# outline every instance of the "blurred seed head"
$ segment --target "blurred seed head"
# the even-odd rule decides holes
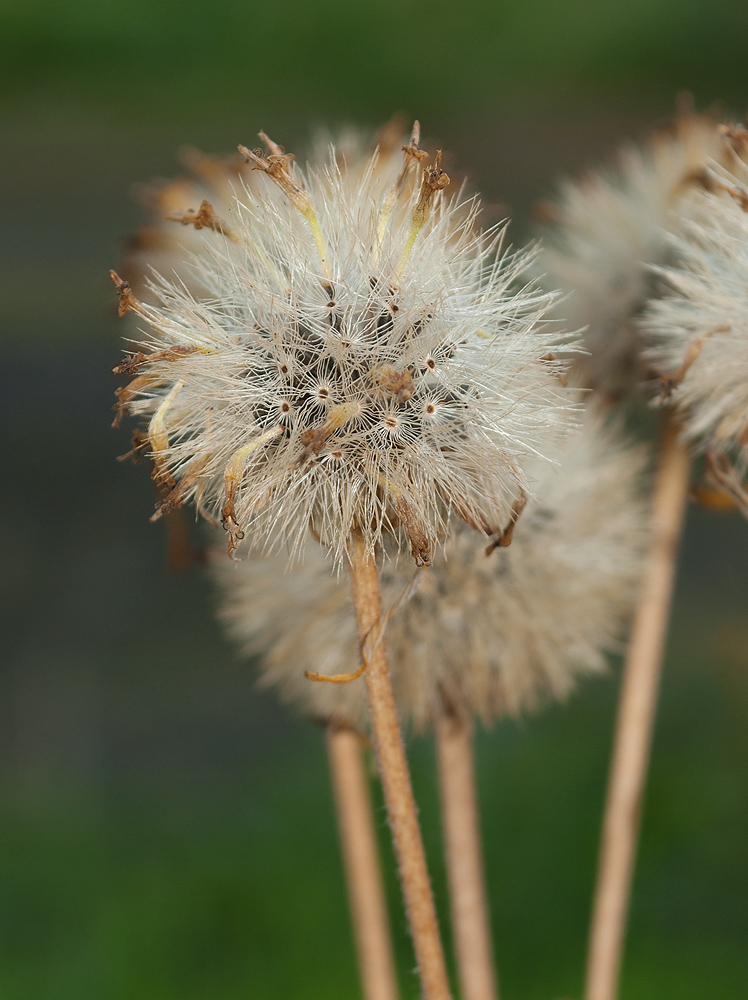
[[[454,513],[488,537],[501,531],[524,484],[524,466],[539,454],[550,454],[573,422],[572,394],[560,386],[559,337],[548,338],[543,318],[553,298],[524,282],[528,258],[501,251],[502,230],[478,231],[478,204],[447,198],[440,154],[427,159],[416,129],[391,168],[374,158],[341,162],[332,151],[328,164],[301,173],[290,154],[264,135],[265,151],[240,148],[255,172],[220,209],[206,199],[171,223],[201,240],[188,262],[195,280],[153,275],[148,287],[156,305],[137,299],[128,283],[113,273],[122,313],[133,311],[144,324],[137,338],[142,349],[114,369],[135,379],[119,392],[119,408],[148,426],[138,445],[152,454],[157,482],[166,493],[155,516],[191,501],[210,519],[222,519],[231,555],[248,534],[256,547],[273,542],[298,555],[310,528],[340,563],[353,528],[363,531],[371,552],[385,534],[410,547],[417,563],[428,564]]]
[[[558,469],[537,464],[533,494],[515,526],[512,545],[487,555],[476,534],[463,528],[453,536],[431,570],[425,571],[411,600],[392,615],[385,636],[399,711],[403,718],[422,728],[446,710],[491,721],[531,709],[550,698],[565,697],[578,678],[604,670],[606,651],[615,648],[635,597],[647,532],[646,510],[641,499],[642,452],[625,444],[617,431],[591,412],[583,429],[565,446]],[[311,682],[304,677],[304,669],[331,675],[353,671],[360,661],[347,581],[333,575],[317,545],[307,545],[302,566],[284,574],[284,560],[273,556],[231,564],[224,560],[214,562],[221,619],[247,655],[261,655],[261,680],[310,717],[366,727],[364,684],[359,680],[343,685]],[[407,564],[389,561],[381,568],[384,606],[395,604],[413,574]]]
[[[712,186],[697,195],[688,217],[679,221],[679,235],[670,239],[678,265],[657,271],[668,287],[666,296],[650,304],[642,319],[641,327],[651,347],[646,355],[663,380],[663,396],[676,407],[685,433],[708,456],[707,476],[734,494],[744,512],[748,514],[748,499],[741,485],[748,468],[748,167],[739,167],[736,175],[714,168]]]
[[[553,310],[566,329],[582,329],[587,356],[582,355],[575,362],[570,377],[574,384],[595,388],[614,398],[629,389],[645,375],[637,316],[647,300],[660,294],[662,282],[649,265],[665,265],[673,260],[679,245],[668,240],[668,233],[680,233],[701,191],[712,186],[714,166],[738,164],[746,155],[746,145],[734,129],[722,127],[714,117],[684,111],[669,127],[657,130],[643,146],[622,149],[614,166],[604,171],[591,172],[578,182],[568,181],[561,186],[558,201],[546,209],[547,223],[543,228],[546,245],[539,262],[549,288],[560,288],[565,294]]]

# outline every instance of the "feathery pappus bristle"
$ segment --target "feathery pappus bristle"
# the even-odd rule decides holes
[[[563,698],[579,677],[604,670],[606,652],[616,647],[635,597],[648,531],[646,509],[641,497],[643,452],[624,443],[618,430],[590,412],[583,430],[568,442],[555,469],[535,465],[539,479],[514,531],[511,546],[487,554],[477,535],[464,528],[454,534],[430,571],[424,571],[411,598],[394,612],[385,632],[397,705],[402,718],[422,728],[446,711],[490,721],[527,710],[550,698]],[[262,681],[310,717],[366,728],[364,684],[359,680],[344,684],[312,682],[304,677],[305,669],[333,676],[352,672],[360,661],[347,583],[333,574],[317,545],[308,544],[302,564],[286,574],[284,560],[276,556],[252,558],[233,565],[224,560],[213,561],[220,618],[247,655],[259,655]],[[384,606],[396,604],[412,578],[412,568],[392,560],[381,567]]]
[[[677,233],[689,215],[693,197],[712,184],[714,166],[738,164],[747,151],[739,129],[723,126],[714,117],[688,112],[677,117],[669,128],[660,129],[642,146],[622,149],[616,164],[606,171],[590,172],[580,181],[562,184],[558,202],[549,206],[550,221],[543,228],[544,247],[539,262],[548,286],[564,292],[553,311],[568,330],[583,330],[583,341],[588,354],[576,358],[570,376],[573,383],[593,388],[616,397],[645,376],[637,316],[646,301],[661,293],[661,283],[649,266],[669,264],[678,248],[668,240],[668,232]]]
[[[389,533],[409,546],[416,562],[428,565],[454,514],[489,537],[500,534],[525,486],[524,465],[537,455],[550,455],[575,420],[572,392],[561,386],[563,337],[547,337],[544,318],[552,297],[526,284],[527,256],[502,252],[502,230],[478,231],[478,204],[443,197],[448,182],[439,154],[427,160],[416,129],[391,170],[380,170],[378,156],[347,166],[332,154],[327,166],[302,173],[289,154],[263,134],[266,152],[239,147],[262,181],[243,187],[221,214],[207,201],[189,217],[202,249],[191,257],[195,285],[155,276],[150,287],[159,304],[143,303],[115,273],[121,312],[133,312],[146,324],[139,336],[141,349],[115,369],[136,377],[119,394],[120,409],[144,421],[158,483],[171,488],[156,514],[192,501],[208,518],[222,518],[231,555],[248,534],[254,547],[273,542],[298,555],[310,528],[339,564],[345,557],[352,530],[363,531],[369,552]]]

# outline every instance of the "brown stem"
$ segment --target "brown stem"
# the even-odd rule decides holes
[[[449,883],[453,934],[462,1000],[497,1000],[498,992],[493,960],[488,908],[485,891],[472,742],[472,725],[451,714],[445,714],[436,724],[436,739],[441,796],[442,818]]]
[[[380,641],[373,643],[371,649],[365,649],[367,637],[379,626],[382,614],[378,571],[374,559],[368,556],[362,534],[354,532],[351,542],[351,575],[353,599],[362,654],[368,658],[365,679],[373,739],[398,863],[403,894],[425,1000],[449,1000],[450,992],[432,893],[395,703],[384,644]]]
[[[648,762],[660,676],[690,473],[689,450],[678,440],[678,428],[668,412],[663,419],[659,462],[653,492],[650,548],[623,673],[603,830],[588,956],[586,1000],[616,1000],[619,975],[638,833],[640,812]]]
[[[359,737],[354,731],[330,723],[327,730],[327,749],[334,788],[338,820],[363,991],[365,1000],[397,1000],[398,995],[385,898],[383,889],[369,787]]]

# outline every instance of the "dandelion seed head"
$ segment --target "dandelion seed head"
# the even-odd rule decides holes
[[[670,402],[676,407],[686,436],[702,449],[735,454],[744,475],[748,462],[748,168],[742,167],[737,174],[715,169],[715,188],[700,193],[688,218],[681,220],[679,235],[672,237],[673,253],[679,265],[658,271],[667,286],[668,294],[650,304],[640,324],[650,346],[647,355],[654,369],[665,379],[666,391],[671,390]]]
[[[328,165],[301,171],[290,156],[265,136],[267,151],[241,149],[261,176],[239,190],[221,216],[211,204],[201,206],[200,251],[191,256],[194,284],[154,274],[149,287],[157,305],[139,301],[116,274],[121,311],[134,311],[141,321],[142,351],[125,360],[119,369],[137,377],[119,396],[121,409],[146,422],[157,479],[173,488],[159,509],[192,501],[210,517],[223,519],[232,554],[246,536],[254,547],[275,543],[298,555],[310,527],[338,564],[344,559],[351,531],[361,529],[372,552],[385,534],[395,536],[421,564],[429,562],[454,513],[489,534],[500,530],[523,483],[526,462],[551,453],[574,421],[573,395],[559,384],[563,363],[548,360],[565,340],[548,336],[544,318],[552,297],[520,282],[528,258],[502,250],[502,230],[478,231],[476,203],[444,197],[447,180],[438,154],[426,161],[415,131],[394,169],[381,170],[377,155],[349,169],[332,155]]]
[[[605,652],[618,646],[622,625],[635,600],[648,522],[641,496],[642,452],[625,444],[617,430],[590,413],[582,432],[567,443],[558,468],[536,465],[535,494],[516,523],[512,544],[487,556],[478,536],[465,528],[455,533],[430,570],[424,571],[413,597],[393,614],[385,634],[397,704],[403,720],[422,728],[447,710],[486,721],[527,711],[552,698],[564,698],[578,678],[605,670]],[[359,680],[342,685],[308,681],[304,669],[331,675],[351,672],[359,663],[358,643],[346,579],[334,576],[316,544],[308,544],[303,564],[288,574],[277,555],[233,564],[221,559],[214,564],[221,619],[246,653],[260,656],[261,680],[310,717],[366,727],[365,685]],[[414,572],[406,563],[391,561],[381,567],[384,607],[396,603]]]
[[[630,387],[644,375],[637,317],[646,301],[661,293],[662,283],[650,266],[670,263],[678,246],[668,240],[668,233],[678,233],[691,214],[692,201],[710,182],[716,164],[733,165],[746,155],[746,146],[734,129],[726,128],[709,116],[687,112],[676,119],[670,127],[654,133],[645,145],[622,150],[614,167],[604,171],[588,173],[581,181],[563,183],[557,204],[550,206],[550,223],[544,227],[545,248],[538,263],[549,285],[565,293],[553,310],[568,330],[584,329],[584,345],[589,354],[577,357],[571,374],[572,382],[616,395]]]

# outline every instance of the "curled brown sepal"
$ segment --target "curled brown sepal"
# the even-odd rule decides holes
[[[367,665],[364,661],[361,666],[355,672],[337,674],[331,675],[327,675],[308,670],[304,671],[304,675],[308,680],[318,682],[326,682],[336,684],[346,684],[362,676]]]
[[[355,672],[330,675],[321,674],[313,671],[305,671],[304,675],[308,680],[340,684],[348,683],[362,676],[376,650],[384,639],[386,629],[393,615],[398,610],[410,600],[417,589],[422,577],[422,567],[419,567],[398,598],[367,634],[362,646],[362,665]]]
[[[484,552],[488,557],[497,547],[506,548],[511,544],[516,525],[520,517],[527,505],[528,497],[523,489],[520,495],[514,502],[512,506],[509,520],[507,524],[490,543]]]
[[[118,313],[120,317],[124,316],[126,312],[130,310],[137,311],[140,304],[133,294],[129,282],[121,278],[115,270],[110,269],[109,274],[114,284],[119,300]]]
[[[170,361],[199,352],[204,352],[204,348],[194,345],[184,345],[180,344],[148,355],[140,352],[129,355],[112,370],[116,374],[124,374],[128,375],[135,374],[142,365],[162,361]]]
[[[216,213],[211,203],[204,199],[197,211],[193,209],[172,211],[167,216],[167,220],[180,223],[184,225],[191,225],[197,230],[205,228],[220,234],[237,243],[240,241],[237,236],[231,229]]]

